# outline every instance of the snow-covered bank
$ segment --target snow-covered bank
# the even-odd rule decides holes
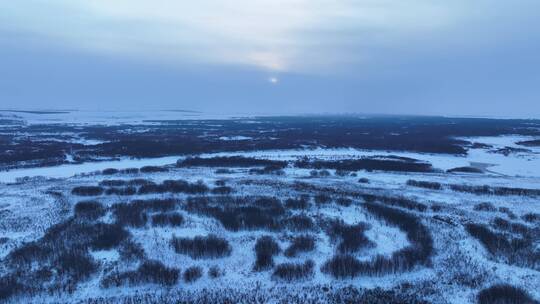
[[[78,174],[100,171],[109,168],[119,169],[132,168],[139,168],[145,166],[161,166],[175,163],[181,157],[175,156],[169,156],[167,157],[135,159],[129,158],[113,161],[91,162],[79,164],[68,164],[51,167],[28,168],[5,171],[0,171],[0,183],[12,183],[17,181],[17,179],[28,177],[64,178],[71,177]]]

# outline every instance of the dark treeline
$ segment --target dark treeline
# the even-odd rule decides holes
[[[284,161],[280,161],[261,159],[239,156],[231,156],[229,157],[212,157],[208,158],[194,157],[189,157],[183,160],[179,160],[177,163],[177,167],[268,167],[272,168],[281,169],[285,168],[289,164]]]
[[[332,169],[350,171],[354,171],[363,170],[372,171],[376,170],[381,171],[424,172],[433,172],[434,170],[431,164],[422,162],[412,161],[389,160],[369,158],[363,158],[359,159],[353,159],[334,161],[310,160],[301,160],[294,163],[295,166],[300,168],[317,169]]]
[[[461,192],[471,193],[479,195],[485,195],[508,196],[512,195],[519,196],[540,196],[540,189],[513,188],[509,187],[493,187],[486,185],[478,186],[472,185],[454,184],[450,185],[451,190]]]

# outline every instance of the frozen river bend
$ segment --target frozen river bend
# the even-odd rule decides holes
[[[531,303],[540,298],[540,173],[538,121],[392,117],[330,117],[204,118],[168,117],[168,121],[127,113],[119,124],[110,119],[95,121],[96,115],[71,114],[93,118],[89,122],[61,117],[52,122],[49,116],[69,114],[18,114],[2,119],[0,193],[0,301],[27,303],[130,303],[221,303],[225,302],[264,303],[491,303],[497,299]]]

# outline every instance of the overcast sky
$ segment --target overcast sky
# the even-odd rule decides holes
[[[141,109],[185,109],[215,112],[300,113],[389,113],[527,117],[540,118],[540,1],[536,0],[278,0],[209,0],[187,1],[161,0],[0,0],[0,108],[46,109],[50,108],[128,110]]]

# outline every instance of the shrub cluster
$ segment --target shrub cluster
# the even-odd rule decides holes
[[[288,198],[285,202],[285,207],[289,209],[294,209],[305,210],[309,208],[309,197],[301,197],[299,198]]]
[[[484,195],[507,196],[540,196],[540,189],[513,188],[509,187],[491,187],[487,185],[478,186],[472,185],[451,184],[450,187],[453,191],[471,193],[479,195]]]
[[[198,279],[202,277],[202,272],[203,274],[202,268],[198,266],[191,266],[185,270],[183,274],[183,278],[186,283],[191,283],[197,281]]]
[[[193,238],[183,238],[173,237],[171,240],[171,245],[174,249],[176,253],[187,255],[194,259],[214,259],[229,256],[232,250],[231,247],[226,239],[218,237],[215,235],[211,234],[207,236],[197,236]]]
[[[299,215],[294,215],[284,219],[283,218],[282,225],[283,226],[290,230],[295,231],[303,231],[312,230],[316,227],[311,217],[308,216],[304,214],[297,214]]]
[[[330,238],[334,242],[339,242],[337,249],[340,254],[349,253],[353,253],[362,250],[374,247],[376,245],[365,236],[365,231],[370,228],[369,224],[361,222],[354,225],[345,224],[343,221],[336,220],[328,223],[326,231]]]
[[[175,212],[173,213],[162,213],[154,214],[152,217],[152,225],[155,226],[174,226],[172,227],[180,226],[184,223],[184,219],[182,215],[179,213]]]
[[[265,236],[258,238],[254,248],[256,255],[256,261],[254,267],[253,266],[254,271],[262,271],[270,269],[274,266],[273,256],[278,254],[281,250],[278,243],[270,236]]]
[[[105,194],[108,195],[130,196],[138,194],[137,193],[137,188],[136,188],[132,186],[127,186],[129,187],[114,187],[108,188],[105,190]]]
[[[277,265],[272,275],[273,278],[287,281],[289,282],[308,278],[314,275],[314,263],[311,259],[303,263],[285,263]]]
[[[417,187],[422,188],[436,190],[440,190],[442,189],[442,185],[441,184],[437,182],[419,181],[410,179],[405,183],[409,186]]]
[[[76,204],[74,208],[74,213],[76,218],[82,218],[92,220],[94,220],[104,215],[106,211],[102,204],[96,201],[81,201]]]
[[[113,205],[112,207],[117,223],[124,225],[135,227],[141,227],[145,226],[148,220],[147,212],[154,211],[154,212],[158,211],[163,212],[171,211],[175,209],[177,205],[177,201],[172,199],[151,199],[147,200],[135,200],[130,203],[121,203]]]
[[[141,168],[140,167],[140,172],[143,173],[153,173],[166,172],[170,171],[165,167],[153,166],[145,166]]]
[[[399,196],[395,197],[391,197],[379,195],[367,194],[362,195],[362,197],[366,202],[374,202],[376,201],[387,205],[404,208],[410,210],[423,212],[427,210],[427,206],[425,204],[417,202],[414,200]]]
[[[262,229],[277,230],[282,228],[280,224],[285,211],[280,200],[272,197],[261,197],[257,198],[243,197],[225,197],[215,198],[202,197],[198,198],[189,198],[185,209],[191,212],[197,212],[204,215],[216,218],[227,230],[234,231],[256,229]]]
[[[476,211],[483,211],[490,212],[494,212],[497,210],[494,205],[488,202],[484,202],[482,203],[476,204],[473,209]]]
[[[528,267],[535,269],[540,269],[540,253],[535,248],[533,239],[527,237],[507,237],[506,234],[494,232],[485,225],[469,223],[465,226],[470,235],[479,240],[489,253],[496,259],[501,259],[510,264]]]
[[[147,261],[144,261],[135,271],[115,272],[105,277],[101,281],[101,286],[105,288],[116,287],[127,285],[138,285],[151,283],[152,284],[159,284],[165,286],[175,285],[177,283],[179,276],[179,270],[175,268],[171,268],[164,265],[158,261],[151,260]]]
[[[194,183],[190,183],[184,180],[166,180],[159,184],[146,184],[141,186],[138,191],[138,194],[143,194],[166,193],[178,193],[199,194],[203,194],[208,192],[209,190],[208,186],[201,182]]]
[[[220,186],[213,188],[211,192],[213,193],[211,194],[222,195],[228,195],[232,193],[233,191],[233,189],[231,187],[227,186]]]
[[[508,284],[497,284],[480,291],[477,296],[477,300],[479,304],[536,304],[540,302],[536,301],[524,290]]]
[[[73,195],[82,196],[98,196],[103,194],[104,190],[105,189],[99,186],[77,186],[79,187],[75,187],[71,190]]]
[[[407,271],[418,265],[429,265],[431,261],[431,257],[433,253],[433,241],[431,235],[426,227],[421,223],[419,219],[412,214],[402,210],[371,202],[367,202],[363,205],[367,211],[391,225],[396,226],[406,233],[410,245],[393,253],[391,257],[387,257],[379,255],[368,261],[360,261],[353,256],[348,254],[337,254],[323,265],[322,271],[338,278],[354,277],[360,275],[382,275],[390,273],[395,273]]]
[[[298,255],[299,253],[310,252],[314,250],[315,248],[315,243],[316,241],[314,237],[310,235],[301,235],[294,238],[288,248],[284,251],[285,256],[290,257],[294,257]]]

